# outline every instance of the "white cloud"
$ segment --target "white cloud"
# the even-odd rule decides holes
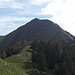
[[[6,14],[6,15],[10,15],[11,16],[0,16],[0,31],[4,29],[8,29],[7,31],[9,32],[20,26],[20,23],[18,22],[21,22],[21,25],[26,22],[32,19],[33,18],[20,17],[21,16],[36,17],[42,17],[44,14],[44,16],[48,15],[47,16],[48,18],[56,23],[58,23],[61,27],[62,25],[62,28],[70,32],[74,35],[75,35],[75,0],[24,0],[26,1],[22,0],[21,1],[20,3],[20,0],[0,0],[0,8],[6,8],[7,11],[5,13],[5,11],[3,12],[2,10],[1,15],[2,15],[2,12]],[[15,9],[17,10],[15,12],[11,10],[13,9],[12,8]],[[8,12],[8,8],[11,8],[10,11],[12,12]],[[50,19],[48,16],[52,16]],[[22,9],[23,10],[18,10],[18,9]],[[18,16],[18,17],[14,17],[14,16]],[[33,6],[34,4],[35,6],[35,7]],[[41,12],[40,10],[41,8]],[[36,10],[37,9],[39,10]],[[10,28],[10,31],[9,30]]]
[[[19,27],[23,25],[27,22],[33,18],[20,17],[7,16],[5,17],[0,16],[0,35],[5,35]],[[17,22],[17,23],[16,24],[16,22]]]
[[[57,23],[62,26],[62,28],[68,31],[74,35],[75,35],[75,0],[55,0],[49,3],[48,4],[45,8],[42,8],[40,14],[45,15],[52,15],[53,17],[49,19]]]
[[[30,3],[30,4],[37,5],[41,5],[45,3],[51,2],[53,0],[31,0]]]
[[[7,16],[5,17],[0,17],[0,23],[3,22],[9,22],[22,21],[27,21],[31,18],[21,17],[15,17],[11,16]]]
[[[0,8],[8,8],[6,7],[12,8],[16,8],[14,9],[18,8],[16,9],[22,9],[24,5],[23,3],[18,2],[14,0],[0,0]]]

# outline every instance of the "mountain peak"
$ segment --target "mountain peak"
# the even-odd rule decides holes
[[[37,21],[41,19],[35,18],[31,21]]]
[[[55,23],[51,21],[46,19],[42,20],[41,20],[37,18],[36,18],[32,20],[26,24],[27,25],[22,26],[16,30],[6,36],[5,37],[2,43],[2,47],[4,47],[4,48],[12,46],[14,44],[24,40],[28,41],[32,41],[36,39],[37,40],[42,40],[54,42],[59,42],[63,40],[68,41],[74,42],[74,40],[75,40],[73,36],[72,36],[66,32],[61,28],[57,25],[59,24],[55,24]]]
[[[32,20],[39,20],[41,19],[35,18]]]
[[[34,18],[34,19],[29,22],[39,22],[44,23],[42,22],[50,23],[54,24],[55,23],[50,20],[46,19],[42,19]]]

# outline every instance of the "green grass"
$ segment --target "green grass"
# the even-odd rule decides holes
[[[26,62],[30,62],[31,60],[31,51],[30,46],[26,46],[20,53],[9,57],[5,60],[8,62],[21,63]]]
[[[27,73],[27,69],[23,68],[24,66],[24,62],[31,62],[31,57],[30,46],[26,46],[20,53],[9,57],[4,60],[0,59],[0,75],[29,75]]]
[[[20,70],[18,65],[18,67],[11,65],[13,64],[8,63],[1,59],[0,60],[0,75],[28,75],[24,73],[26,72],[23,72],[23,69],[21,72],[21,68]]]
[[[27,69],[24,68],[24,63],[27,62],[31,62],[31,51],[30,46],[26,46],[20,53],[9,57],[5,59],[5,61],[12,65],[15,70],[16,68],[16,70],[18,73],[18,75],[29,75],[27,73]],[[17,74],[16,73],[16,75],[17,75]]]
[[[40,71],[37,70],[37,68],[36,64],[33,64],[31,60],[32,49],[31,51],[30,46],[26,46],[19,54],[13,55],[9,57],[4,60],[0,59],[0,75],[45,75],[45,74],[40,72]]]

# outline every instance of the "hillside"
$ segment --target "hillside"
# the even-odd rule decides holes
[[[20,53],[9,57],[4,60],[0,59],[0,66],[1,64],[0,69],[0,75],[32,75],[30,74],[31,70],[29,69],[34,68],[30,66],[31,64],[32,66],[31,59],[31,52],[29,52],[30,48],[29,50],[30,46],[28,46],[24,48]],[[28,64],[29,66],[26,66],[25,65],[24,63],[26,63],[26,65]]]
[[[0,59],[0,75],[17,75],[18,74],[18,75],[28,75],[25,73],[25,70],[23,69],[18,65],[18,63],[16,64],[17,66],[15,66],[15,63],[12,62],[12,63],[7,62],[1,59]],[[14,64],[14,65],[13,64]],[[18,67],[17,67],[18,66]]]
[[[26,53],[26,51],[29,47],[26,48],[23,50],[24,51],[18,54],[7,58],[4,60],[0,59],[0,64],[1,66],[0,66],[0,75],[30,75],[26,73],[26,70],[23,68],[23,62],[25,62],[26,61],[25,58],[28,58],[28,56],[25,55],[30,53]],[[24,60],[23,57],[25,57]],[[24,55],[25,52],[26,54]],[[30,60],[30,57],[29,57]],[[23,55],[24,55],[24,56]],[[25,57],[26,56],[26,57]],[[21,62],[20,62],[21,61]]]
[[[41,20],[36,18],[32,20],[26,24],[20,27],[16,30],[5,36],[5,37],[2,43],[1,48],[6,48],[11,46],[19,42],[24,40],[28,41],[32,41],[36,39],[39,40],[43,40],[48,41],[48,40],[52,42],[59,42],[64,41],[68,42],[75,43],[75,37],[70,34],[62,29],[63,28],[58,27],[60,26],[56,24],[49,20]]]
[[[43,73],[39,73],[41,72],[37,70],[36,65],[32,63],[31,58],[31,56],[32,52],[31,54],[32,49],[31,51],[30,46],[26,46],[19,54],[13,55],[9,57],[4,60],[3,61],[0,57],[0,75],[36,75],[34,74],[39,75],[46,75]]]
[[[69,33],[70,32],[65,31],[56,24],[51,21],[47,20],[42,20],[35,18],[23,26],[20,27],[16,30],[12,32],[4,37],[1,37],[0,52],[0,75],[75,75],[75,37]]]
[[[38,42],[34,41],[31,45],[32,46],[27,46],[22,49],[24,50],[20,50],[22,51],[18,53],[18,54],[10,56],[11,57],[5,58],[3,61],[0,57],[0,75],[18,75],[16,74],[21,75],[68,75],[68,73],[70,73],[69,75],[75,75],[75,67],[74,69],[75,65],[74,67],[75,63],[75,45],[73,45],[70,43],[65,43],[65,42],[60,46],[61,45],[57,43],[55,44],[51,44],[50,42],[42,41]],[[41,67],[41,70],[43,70],[46,65],[46,69],[46,71],[41,71],[40,70]],[[45,65],[45,62],[47,64]],[[38,62],[35,62],[36,61]]]
[[[75,65],[75,45],[70,44],[72,43],[67,43],[63,42],[61,45],[58,43],[52,44],[49,42],[42,41],[38,42],[35,42],[35,41],[30,45],[32,46],[27,46],[22,50],[21,51],[19,54],[13,55],[5,59],[6,62],[12,66],[15,70],[16,71],[18,72],[18,75],[23,75],[21,74],[26,75],[51,75],[49,74],[54,75],[68,75],[69,72],[70,74],[71,75],[72,75],[73,72],[73,75],[75,75],[75,67],[74,69]],[[41,68],[42,71],[44,71],[42,70],[46,67],[46,72],[42,72],[41,72],[39,68]],[[46,62],[46,65],[45,64]],[[56,74],[53,74],[54,73]],[[60,74],[57,74],[58,73]]]
[[[3,41],[4,37],[5,36],[0,36],[0,43]]]

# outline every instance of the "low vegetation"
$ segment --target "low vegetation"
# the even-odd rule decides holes
[[[35,64],[31,61],[32,49],[30,49],[30,46],[26,46],[19,54],[13,55],[9,57],[4,59],[4,60],[0,58],[0,66],[1,64],[0,69],[0,75],[36,75],[34,74],[39,75],[45,75],[45,73],[38,71],[36,64]]]
[[[0,75],[30,75],[26,73],[27,71],[28,70],[24,68],[24,63],[25,61],[29,61],[30,63],[30,57],[31,53],[29,51],[29,54],[27,50],[29,49],[29,46],[28,46],[22,50],[19,54],[13,55],[3,60],[4,59],[0,59],[0,66],[1,64],[0,69]],[[28,53],[29,56],[27,56]],[[24,54],[25,52],[25,56]]]
[[[45,41],[35,41],[37,40],[33,41],[31,45],[25,45],[22,43],[21,43],[18,45],[14,45],[14,46],[9,48],[9,50],[7,49],[8,50],[7,53],[10,50],[11,53],[12,51],[13,49],[13,51],[17,52],[15,51],[19,50],[19,52],[14,54],[11,54],[11,55],[7,57],[7,55],[6,50],[1,51],[2,59],[0,57],[0,75],[75,75],[75,45],[73,44],[68,43],[70,42],[64,42],[64,41],[61,43],[52,43]],[[14,48],[12,49],[11,51],[11,48]],[[23,50],[20,50],[21,49]]]

